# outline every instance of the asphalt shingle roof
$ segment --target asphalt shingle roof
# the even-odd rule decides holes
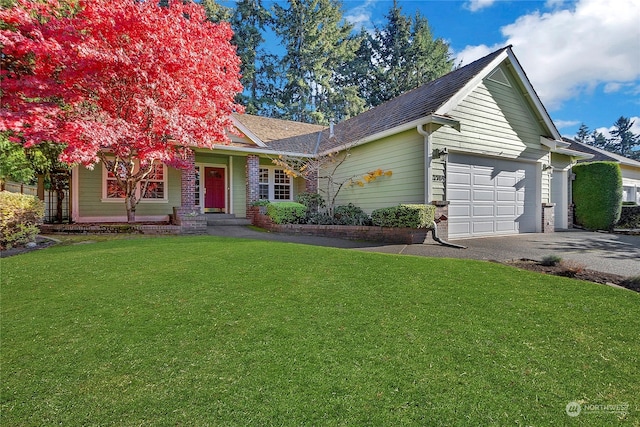
[[[432,114],[461,90],[470,81],[487,67],[497,56],[511,46],[507,46],[496,51],[465,66],[459,68],[437,79],[386,102],[359,115],[334,125],[334,137],[330,137],[329,127],[247,115],[235,115],[239,120],[252,131],[273,150],[279,151],[314,154],[358,141],[372,135],[404,125]]]

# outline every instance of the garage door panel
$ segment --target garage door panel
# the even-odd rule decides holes
[[[493,187],[493,182],[492,178],[490,174],[482,175],[477,175],[477,174],[473,176],[473,182],[475,186],[484,186]]]
[[[513,221],[496,221],[496,231],[501,233],[505,233],[510,232],[516,233],[518,232],[517,223]]]
[[[482,234],[490,234],[494,233],[494,221],[473,221],[472,226],[473,234],[477,235]]]
[[[451,184],[470,184],[471,182],[471,174],[468,172],[463,173],[461,172],[453,171],[449,171],[447,179]]]
[[[471,190],[469,189],[451,189],[448,193],[448,197],[450,201],[465,201],[470,199]]]
[[[490,205],[473,205],[473,217],[493,217],[495,214],[494,206]]]
[[[495,200],[498,202],[516,202],[516,195],[515,191],[506,191],[502,189],[498,189],[496,190],[495,191]]]
[[[449,216],[454,216],[461,219],[466,218],[471,218],[471,211],[472,207],[469,205],[450,205],[449,212]]]
[[[511,205],[502,205],[496,207],[496,216],[501,217],[515,217],[519,215],[518,208],[518,207]]]
[[[471,234],[470,222],[462,223],[464,222],[458,222],[460,223],[453,224],[449,223],[449,234],[460,235],[466,235]]]
[[[490,190],[478,190],[474,189],[473,192],[473,196],[472,201],[474,202],[493,201],[494,199],[494,192]]]
[[[497,177],[496,178],[496,184],[498,187],[511,188],[515,189],[516,183],[517,185],[518,180],[516,177],[512,176],[506,176],[502,174]]]
[[[505,160],[452,153],[449,157],[447,168],[447,198],[449,202],[449,238],[481,236],[496,234],[513,234],[521,232],[531,232],[536,230],[535,210],[536,178],[535,165]]]

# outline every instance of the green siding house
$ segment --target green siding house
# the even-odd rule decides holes
[[[343,160],[332,175],[337,182],[378,169],[393,171],[391,175],[362,186],[354,185],[342,187],[335,204],[353,203],[369,213],[375,209],[405,203],[434,203],[442,220],[438,232],[450,239],[530,232],[545,232],[571,225],[570,185],[571,167],[577,161],[592,156],[568,147],[569,143],[562,139],[512,51],[508,46],[351,119],[327,127],[248,115],[233,115],[236,130],[229,145],[216,145],[212,150],[194,149],[189,170],[181,171],[166,167],[158,168],[156,192],[139,203],[136,219],[147,221],[166,221],[172,216],[226,213],[244,219],[251,204],[259,199],[292,200],[300,192],[322,190],[327,184],[322,171],[315,180],[292,179],[271,161],[281,155],[305,157],[336,156]],[[124,203],[108,189],[109,176],[102,167],[91,170],[75,168],[72,180],[72,219],[77,222],[126,221]]]

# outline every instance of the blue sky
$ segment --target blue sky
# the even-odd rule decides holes
[[[571,1],[553,0],[541,1],[473,0],[469,1],[451,0],[398,0],[404,14],[413,15],[418,11],[429,20],[435,37],[442,38],[448,42],[457,63],[467,64],[492,51],[510,44],[546,108],[562,135],[572,137],[582,122],[605,133],[620,116],[635,118],[634,132],[640,135],[640,2],[636,0],[585,0]],[[373,28],[384,24],[384,16],[392,4],[392,0],[344,0],[345,19],[359,27]]]
[[[456,64],[467,64],[509,43],[562,136],[573,137],[582,121],[592,130],[596,129],[608,135],[608,130],[621,115],[635,120],[634,132],[640,135],[640,1],[636,0],[436,0],[397,0],[405,15],[413,15],[418,11],[429,20],[434,36],[448,41]],[[392,4],[392,0],[342,0],[344,17],[358,29],[363,26],[369,30],[385,25],[385,16]],[[265,6],[269,7],[278,0],[263,0]]]

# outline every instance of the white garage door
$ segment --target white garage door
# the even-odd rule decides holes
[[[447,198],[450,202],[449,209],[449,239],[506,234],[513,234],[536,231],[536,172],[535,165],[503,160],[473,156],[451,154],[447,166]]]

